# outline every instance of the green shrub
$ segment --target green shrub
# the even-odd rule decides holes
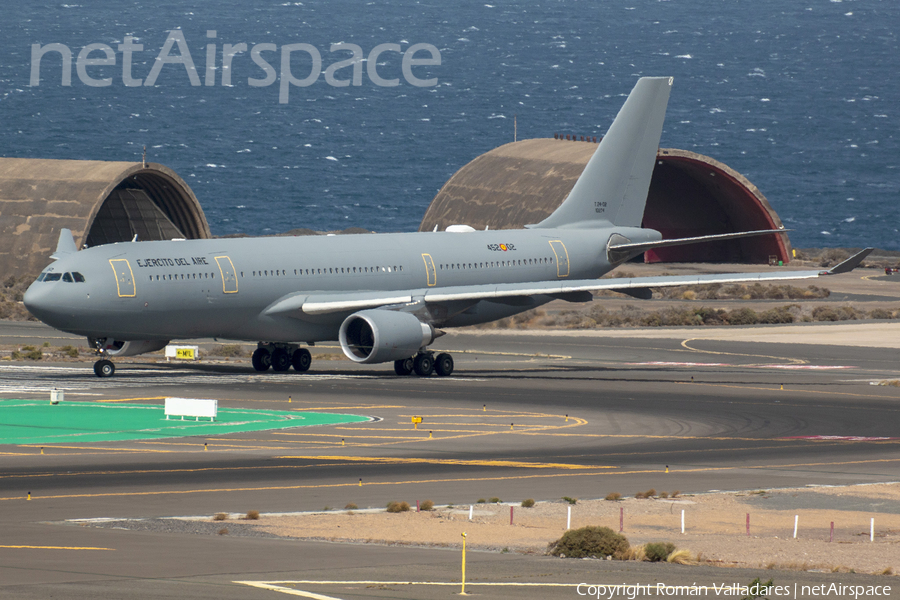
[[[576,505],[578,500],[579,499],[566,496],[565,496],[561,498],[563,500],[572,505]]]
[[[487,502],[486,499],[482,498],[481,498],[477,500],[476,503],[481,504],[483,504]]]
[[[58,349],[62,354],[71,358],[78,358],[79,354],[78,348],[74,347],[70,345],[66,345]]]
[[[647,560],[651,562],[657,562],[666,561],[667,558],[676,548],[674,544],[669,542],[660,542],[656,543],[649,543],[644,546],[644,550]]]
[[[626,538],[607,527],[590,526],[566,531],[563,536],[548,546],[549,555],[573,558],[582,558],[586,557],[603,558],[610,556],[617,558],[623,558],[629,549],[629,544]]]
[[[535,504],[535,500],[530,498],[522,501],[521,504],[522,507],[527,508],[533,507]]]

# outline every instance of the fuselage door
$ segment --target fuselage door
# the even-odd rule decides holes
[[[121,298],[136,296],[136,289],[132,270],[127,259],[110,259],[109,261],[116,277],[117,289],[118,296]]]
[[[556,258],[557,270],[557,274],[559,278],[567,277],[569,274],[569,260],[567,251],[562,241],[555,240],[549,242]]]
[[[436,271],[434,263],[430,254],[424,253],[423,252],[422,257],[425,264],[427,279],[427,285],[430,287],[436,286]]]
[[[215,259],[219,268],[222,278],[223,292],[227,294],[238,292],[238,283],[234,266],[230,258],[226,256],[217,256]]]

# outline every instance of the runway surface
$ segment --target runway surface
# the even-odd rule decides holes
[[[493,495],[505,500],[603,497],[612,491],[627,495],[650,488],[688,492],[893,481],[900,479],[900,387],[871,384],[900,377],[897,349],[669,338],[583,337],[482,332],[444,336],[438,345],[454,353],[457,371],[451,378],[396,378],[390,365],[362,366],[345,361],[315,361],[309,374],[256,373],[247,365],[120,365],[115,378],[95,378],[90,363],[0,364],[0,398],[48,398],[53,386],[66,390],[66,398],[161,404],[165,396],[216,398],[220,406],[298,411],[348,412],[382,418],[379,422],[206,437],[44,446],[0,446],[0,518],[5,532],[0,545],[0,597],[80,597],[279,598],[279,592],[232,582],[289,580],[450,581],[459,577],[459,551],[374,547],[100,529],[57,523],[70,519],[208,515],[217,512],[291,512],[347,505],[379,507],[393,500],[464,504]],[[545,582],[683,580],[711,579],[704,569],[654,565],[627,565],[478,553],[473,572],[483,581],[529,581],[542,572]],[[452,593],[449,588],[365,585],[339,587],[309,584],[321,594],[343,598],[438,598]],[[63,335],[33,324],[1,325],[0,339],[36,342]],[[493,588],[474,592],[489,597],[542,598],[575,591]],[[727,576],[746,583],[758,574],[728,571]],[[778,574],[795,582],[814,574]],[[424,420],[416,429],[410,419],[416,415]]]

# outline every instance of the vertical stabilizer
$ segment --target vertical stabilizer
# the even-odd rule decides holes
[[[57,260],[63,256],[77,252],[77,248],[71,230],[63,227],[60,231],[60,235],[56,250],[50,257],[52,260]]]
[[[673,79],[669,77],[656,78],[640,78],[565,201],[546,219],[535,226],[539,228],[617,226],[640,227],[652,174],[655,164],[670,91]]]

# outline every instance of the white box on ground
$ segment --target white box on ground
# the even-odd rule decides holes
[[[199,360],[199,346],[181,345],[167,345],[165,348],[165,356],[168,361],[171,357],[179,360]]]
[[[51,404],[57,404],[60,402],[64,401],[64,390],[52,389],[50,398]]]
[[[181,416],[181,421],[186,417],[194,417],[198,422],[200,418],[210,418],[212,422],[217,418],[217,400],[213,399],[192,399],[167,397],[165,400],[165,413],[167,421],[172,416]]]

